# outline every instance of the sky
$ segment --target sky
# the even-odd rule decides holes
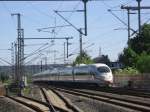
[[[70,45],[69,46],[69,54],[73,54],[67,59],[67,62],[73,62],[75,58],[79,53],[79,32],[71,26],[60,28],[56,28],[55,31],[57,33],[49,33],[53,31],[53,29],[42,30],[40,32],[36,29],[64,25],[69,25],[53,11],[55,10],[60,11],[74,11],[74,12],[58,12],[64,17],[75,26],[79,29],[80,28],[84,28],[84,17],[83,12],[76,12],[74,10],[83,10],[83,3],[80,1],[74,1],[68,2],[60,1],[58,2],[46,1],[0,1],[0,65],[8,65],[8,63],[11,63],[11,51],[9,50],[11,47],[11,43],[16,42],[17,38],[17,16],[11,16],[12,13],[21,13],[21,26],[24,30],[24,38],[37,38],[70,37],[74,38],[69,40]],[[93,58],[98,56],[101,54],[108,55],[111,61],[116,61],[118,57],[118,54],[122,52],[127,45],[127,27],[114,17],[107,9],[112,9],[115,14],[122,20],[127,23],[127,10],[121,10],[120,7],[121,5],[132,6],[137,6],[136,0],[103,0],[101,1],[89,1],[87,4],[87,31],[88,35],[82,37],[83,41],[83,49],[86,50],[89,55]],[[25,64],[40,64],[42,59],[42,63],[64,63],[64,43],[67,40],[46,40],[25,40],[25,57],[27,57],[25,60]],[[143,25],[150,17],[150,10],[142,10],[142,15],[141,19]],[[137,14],[133,14],[135,15],[131,15],[131,27],[136,30],[138,27],[138,23]],[[142,0],[141,5],[144,6],[150,6],[150,0]],[[41,48],[43,50],[36,52],[34,51]],[[121,30],[115,30],[119,28]],[[3,60],[8,61],[4,62]]]

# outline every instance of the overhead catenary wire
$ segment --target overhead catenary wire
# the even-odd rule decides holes
[[[113,9],[118,8],[122,5],[127,5],[133,2],[133,0],[125,0],[127,1],[123,3],[119,3],[119,4],[115,6],[111,6],[106,3],[106,1],[105,1],[100,2],[102,3],[107,7],[110,9]]]
[[[36,57],[34,57],[25,63],[25,65],[27,65],[31,62],[35,61],[41,56],[40,52],[39,55],[38,53]]]
[[[80,0],[77,4],[76,3],[72,10],[75,10],[77,9],[81,2]],[[74,11],[70,13],[70,15],[65,19],[70,20],[73,14],[74,13],[76,13]],[[59,28],[57,32],[58,34],[60,32],[62,28]],[[58,10],[58,9],[57,8],[57,10]]]
[[[0,60],[1,60],[9,65],[13,66],[12,65],[12,64],[8,62],[8,61],[2,58],[0,58]]]
[[[34,46],[38,46],[46,44],[50,44],[48,43],[38,43],[36,44],[26,44],[23,46],[27,47]]]
[[[44,48],[40,49],[35,52],[31,54],[30,54],[23,59],[25,59],[34,55],[41,54],[41,52],[42,52],[52,46],[54,45],[52,43],[51,45]]]
[[[114,13],[110,10],[112,9],[108,9],[109,12],[122,23],[126,26],[128,26],[127,23],[126,23],[122,20]],[[137,33],[135,30],[130,27],[130,30],[134,32],[135,33]]]
[[[27,2],[33,9],[42,15],[43,15],[49,18],[54,19],[54,17],[46,13],[40,9],[36,7],[33,3],[29,2]]]
[[[26,57],[25,56],[23,60],[29,57],[34,55],[40,51],[41,49],[47,45],[49,45],[47,43],[43,45],[42,46],[31,53],[27,56]]]
[[[7,64],[0,60],[0,65],[7,65]]]
[[[1,3],[1,4],[6,11],[10,16],[12,21],[13,27],[16,28],[15,21],[11,15],[13,13],[11,11],[7,6],[3,0]]]

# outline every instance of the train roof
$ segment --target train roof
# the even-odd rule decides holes
[[[42,74],[45,74],[50,72],[50,70],[45,70],[47,71],[43,71],[35,74],[32,76],[38,76]]]
[[[97,63],[95,64],[90,64],[95,66],[97,67],[106,66],[108,67],[109,66],[103,63]]]
[[[34,74],[33,77],[36,76],[40,76],[42,74],[43,75],[48,73],[52,73],[59,69],[60,70],[65,69],[69,69],[73,67],[71,66],[60,66],[62,67],[57,67],[52,69],[52,68],[48,70]],[[109,68],[108,65],[101,63],[98,63],[94,64],[81,64],[74,67],[82,67],[91,66],[100,67],[104,66]]]
[[[80,67],[84,66],[82,67],[87,66],[97,66],[95,67],[107,66],[107,67],[109,66],[103,63],[95,63],[93,64],[81,64],[74,66],[76,67]]]

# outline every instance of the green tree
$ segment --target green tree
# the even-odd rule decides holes
[[[129,47],[128,48],[124,48],[123,53],[120,54],[119,57],[118,61],[123,63],[126,67],[135,67],[137,58],[138,55]]]
[[[79,64],[89,64],[93,63],[93,62],[90,56],[84,51],[82,51],[82,55],[78,55],[75,60],[74,65]]]
[[[146,54],[147,53],[142,53],[138,58],[136,66],[139,71],[143,73],[145,72],[146,73],[150,73],[150,55]]]
[[[128,45],[129,46],[130,46],[133,51],[134,51],[139,55],[144,52],[148,53],[149,55],[150,53],[150,24],[144,24],[141,31],[141,35],[139,35],[141,36],[137,35],[133,38],[129,40]]]
[[[0,74],[0,80],[3,84],[6,80],[10,79],[8,78],[10,77],[3,72],[1,73]]]
[[[126,66],[124,67],[138,67],[138,69],[140,69],[139,64],[137,65],[139,66],[135,66],[138,64],[136,63],[146,64],[144,60],[146,60],[147,56],[146,57],[142,55],[144,51],[147,55],[150,55],[150,24],[144,24],[142,27],[141,33],[139,36],[138,34],[133,38],[129,39],[128,43],[128,47],[124,48],[123,52],[118,56],[119,63],[120,62],[121,62]],[[142,65],[140,66],[144,66],[146,65]],[[142,72],[144,72],[143,69]],[[140,59],[141,58],[143,59]]]

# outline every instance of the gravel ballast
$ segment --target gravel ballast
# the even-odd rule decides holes
[[[35,112],[35,111],[27,107],[12,100],[6,97],[0,97],[0,112]]]
[[[86,98],[78,96],[71,95],[63,92],[61,92],[64,96],[71,100],[71,102],[85,112],[138,112],[136,111],[129,109],[118,106],[111,104],[110,104],[103,102],[95,100],[90,98]]]

